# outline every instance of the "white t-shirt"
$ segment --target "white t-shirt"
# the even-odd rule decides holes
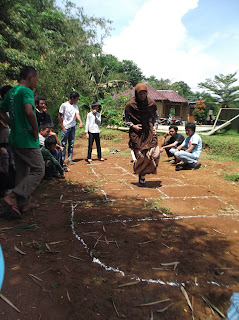
[[[87,116],[85,128],[85,132],[88,133],[88,132],[93,133],[99,133],[100,131],[101,118],[101,114],[98,112],[97,112],[95,117],[92,111],[88,113]]]
[[[196,133],[195,133],[190,137],[186,137],[185,142],[184,140],[184,145],[188,148],[193,144],[195,144],[195,148],[193,149],[191,153],[197,158],[199,158],[202,150],[202,140],[200,136]]]
[[[43,137],[39,132],[39,143],[40,147],[44,146],[45,138],[46,137]]]
[[[77,105],[75,104],[70,104],[69,101],[67,101],[60,106],[59,113],[63,114],[62,115],[63,125],[66,129],[68,129],[75,126],[76,124],[76,113],[79,113],[79,109]]]

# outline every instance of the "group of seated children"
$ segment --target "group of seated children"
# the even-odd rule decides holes
[[[46,124],[41,124],[39,127],[39,142],[44,161],[45,161],[45,173],[44,180],[49,180],[53,178],[53,177],[60,178],[65,178],[65,171],[69,169],[65,168],[63,168],[62,156],[62,152],[63,148],[61,147],[60,142],[56,134],[52,125],[53,124],[49,124],[45,123]]]
[[[43,179],[45,180],[49,180],[53,178],[53,177],[60,178],[65,178],[65,172],[59,161],[56,158],[57,145],[57,141],[54,135],[50,135],[45,139],[44,144],[44,145],[41,149],[42,155],[45,162],[45,175]]]
[[[176,165],[176,170],[186,170],[199,169],[201,165],[198,161],[201,154],[202,148],[202,140],[200,136],[195,132],[196,128],[196,124],[188,122],[185,127],[185,131],[187,135],[186,140],[182,134],[177,133],[178,129],[177,125],[173,125],[169,127],[169,132],[164,135],[161,147],[161,152],[166,151],[169,158],[174,156],[174,160],[169,161]],[[171,136],[170,139],[166,140],[167,136]]]

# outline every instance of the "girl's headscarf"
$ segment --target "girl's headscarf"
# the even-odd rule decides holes
[[[148,104],[148,102],[147,95],[144,101],[141,101],[138,97],[138,93],[141,91],[146,91],[147,93],[147,87],[145,83],[138,83],[135,87],[135,99],[139,107],[147,106]]]

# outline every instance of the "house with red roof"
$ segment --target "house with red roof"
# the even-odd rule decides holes
[[[152,99],[156,102],[159,118],[168,117],[168,115],[174,113],[175,115],[175,117],[182,120],[183,121],[189,121],[190,110],[189,106],[188,101],[181,96],[179,94],[172,90],[157,90],[150,86],[151,85],[145,84],[147,85],[148,93],[148,97]],[[113,95],[115,99],[119,98],[122,95],[127,96],[130,98],[134,96],[135,92],[134,87],[133,89],[129,89],[124,91],[124,92],[117,94]],[[173,111],[172,109],[174,109],[174,112]]]

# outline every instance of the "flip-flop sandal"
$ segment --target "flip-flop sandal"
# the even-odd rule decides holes
[[[21,217],[21,212],[19,210],[18,206],[14,205],[12,205],[9,203],[3,198],[2,201],[3,205],[4,205],[10,209],[12,213],[14,213],[20,217]]]
[[[145,185],[146,183],[145,177],[143,176],[139,176],[139,184],[141,185]]]

